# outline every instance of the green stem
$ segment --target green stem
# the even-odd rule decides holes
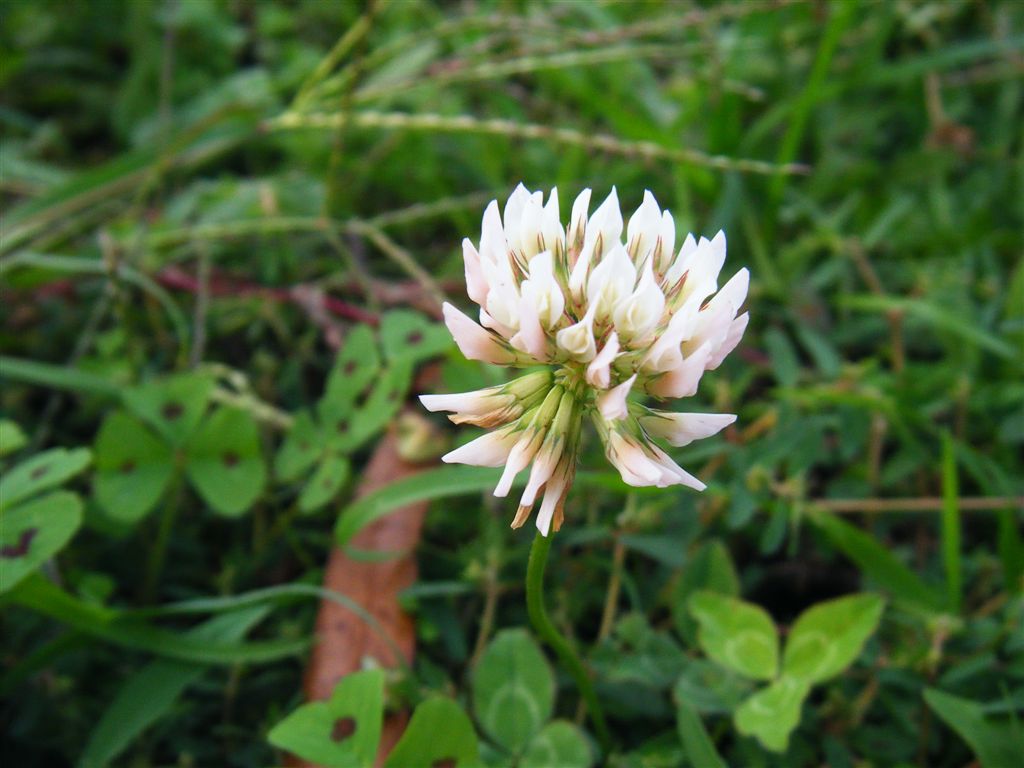
[[[603,748],[607,753],[611,744],[611,737],[591,679],[581,660],[551,621],[544,606],[543,576],[553,534],[546,537],[538,532],[533,542],[528,563],[526,584],[527,606],[531,624],[541,639],[551,647],[573,677],[586,704],[588,712]]]
[[[182,480],[179,476],[171,480],[172,486],[167,495],[160,519],[159,526],[151,553],[142,587],[142,596],[143,602],[150,603],[155,596],[162,573],[171,536],[176,520],[181,498]]]

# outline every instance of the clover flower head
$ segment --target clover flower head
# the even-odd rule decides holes
[[[661,209],[650,191],[625,226],[615,190],[590,214],[591,189],[586,189],[574,200],[568,225],[563,227],[556,188],[547,197],[518,185],[501,212],[495,200],[485,210],[478,247],[467,238],[462,242],[468,296],[479,306],[479,323],[447,302],[443,308],[445,322],[465,357],[511,367],[543,367],[501,386],[461,394],[420,396],[427,410],[450,412],[451,421],[496,429],[445,455],[443,461],[504,468],[494,495],[507,496],[517,474],[532,464],[513,527],[524,524],[539,496],[543,496],[535,524],[544,535],[562,525],[565,499],[573,480],[584,417],[591,417],[609,460],[629,485],[662,487],[679,484],[703,491],[704,484],[681,468],[655,442],[655,438],[677,447],[714,434],[736,420],[734,415],[659,411],[629,400],[630,393],[662,400],[694,396],[704,371],[716,369],[741,340],[749,314],[737,314],[746,297],[750,276],[744,267],[719,289],[718,280],[726,255],[726,239],[721,231],[710,240],[687,235],[677,252],[673,215]]]

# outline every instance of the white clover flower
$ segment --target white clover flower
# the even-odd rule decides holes
[[[562,526],[564,501],[573,480],[584,416],[592,418],[609,459],[626,483],[636,486],[684,485],[701,491],[705,484],[682,469],[654,442],[655,437],[677,447],[713,435],[736,420],[734,415],[666,412],[628,401],[631,392],[661,400],[693,396],[705,370],[714,370],[739,343],[749,320],[747,312],[737,316],[749,289],[749,271],[741,268],[719,291],[718,280],[725,259],[726,241],[722,231],[710,240],[687,235],[677,253],[675,222],[648,191],[625,228],[615,188],[589,217],[590,188],[575,199],[567,229],[560,222],[557,189],[545,197],[518,185],[500,215],[497,200],[485,210],[478,250],[468,238],[463,247],[468,296],[479,306],[479,324],[450,304],[443,305],[445,322],[465,357],[513,367],[546,366],[502,386],[460,394],[421,396],[430,411],[450,411],[452,421],[497,429],[445,455],[443,461],[505,468],[494,494],[506,497],[517,475],[533,463],[512,527],[525,523],[539,495],[543,496],[536,524],[544,536]]]

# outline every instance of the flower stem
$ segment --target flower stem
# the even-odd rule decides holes
[[[544,606],[544,593],[543,580],[545,567],[553,533],[546,537],[538,532],[532,545],[527,568],[526,591],[528,612],[532,626],[537,633],[555,652],[572,676],[586,704],[588,712],[602,747],[607,753],[611,744],[611,737],[591,679],[581,660],[551,621]]]

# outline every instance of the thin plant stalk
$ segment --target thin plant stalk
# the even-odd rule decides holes
[[[591,679],[581,660],[567,641],[555,627],[547,613],[544,603],[544,572],[553,534],[546,537],[538,532],[532,545],[527,568],[526,593],[528,613],[532,625],[539,637],[553,649],[574,680],[585,703],[599,741],[606,752],[611,747],[611,736]]]

